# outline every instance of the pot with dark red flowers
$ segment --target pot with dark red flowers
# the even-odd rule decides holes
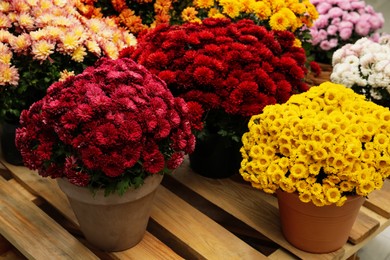
[[[114,59],[102,58],[93,66],[86,68],[83,73],[51,85],[45,97],[31,106],[29,110],[23,110],[21,117],[21,127],[17,130],[16,143],[23,157],[25,165],[45,177],[58,178],[60,187],[66,194],[80,223],[80,227],[88,242],[94,246],[106,251],[120,251],[133,246],[141,240],[145,231],[154,194],[164,174],[172,171],[182,163],[184,156],[194,149],[195,138],[191,131],[187,105],[183,99],[173,97],[163,81],[129,58]]]

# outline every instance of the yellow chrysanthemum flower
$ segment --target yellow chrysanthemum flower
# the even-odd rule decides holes
[[[311,199],[314,205],[318,206],[319,207],[327,205],[325,203],[324,195],[322,194],[317,195],[319,196],[312,196]]]
[[[71,54],[72,60],[73,60],[77,62],[81,62],[85,59],[84,58],[87,54],[86,48],[84,46],[80,46],[78,47],[73,51],[72,56]]]
[[[330,188],[326,190],[325,195],[326,200],[330,202],[331,203],[335,203],[340,200],[341,196],[341,194],[338,188]]]
[[[341,193],[342,192],[349,192],[353,190],[355,186],[352,182],[348,181],[341,181],[339,185]]]
[[[310,192],[306,190],[302,190],[299,195],[299,198],[302,202],[307,203],[311,201],[312,199],[311,193]]]
[[[222,13],[226,14],[227,16],[231,18],[235,18],[239,16],[242,9],[242,4],[239,2],[235,0],[220,0],[219,3],[222,7],[223,8]]]
[[[291,25],[290,20],[282,13],[275,13],[270,17],[269,24],[272,30],[276,30],[283,31],[287,30]]]
[[[361,181],[360,181],[356,188],[356,193],[361,196],[366,196],[370,193],[375,189],[375,183],[373,181],[369,180],[363,180]]]
[[[290,168],[290,173],[294,178],[301,179],[308,177],[308,170],[306,165],[297,163]]]
[[[315,184],[311,185],[310,190],[311,194],[316,197],[320,195],[323,191],[322,186],[320,183],[313,183]]]
[[[296,189],[294,184],[292,180],[289,178],[283,178],[280,183],[280,185],[279,183],[281,189],[285,191],[290,193],[295,192]]]
[[[34,56],[34,59],[41,60],[46,60],[49,55],[53,53],[54,53],[55,44],[52,43],[45,40],[41,40],[33,43],[31,52]]]
[[[186,7],[182,12],[181,16],[184,22],[191,22],[197,18],[196,16],[198,13],[198,11],[193,7]]]
[[[389,146],[389,139],[386,134],[380,133],[375,135],[373,141],[374,147],[378,149],[382,149]]]
[[[202,8],[209,8],[213,6],[214,6],[214,0],[194,0],[194,3],[195,7]]]
[[[271,173],[270,172],[270,177],[273,183],[278,184],[285,178],[285,173],[280,169],[278,170],[276,170]]]
[[[60,76],[59,81],[63,81],[67,79],[68,77],[73,76],[75,75],[74,71],[71,71],[65,70],[61,72],[60,71]]]

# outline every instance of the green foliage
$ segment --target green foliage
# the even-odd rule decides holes
[[[18,123],[21,111],[29,108],[31,104],[42,98],[46,93],[47,88],[53,83],[57,81],[60,77],[60,72],[64,70],[73,71],[77,74],[82,72],[86,67],[92,65],[97,59],[97,57],[91,58],[87,58],[81,63],[71,60],[71,56],[66,56],[55,52],[49,59],[41,62],[33,59],[29,56],[14,56],[11,62],[19,70],[19,84],[16,86],[5,86],[0,93],[0,119],[9,122]]]

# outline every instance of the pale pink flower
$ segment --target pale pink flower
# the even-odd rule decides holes
[[[31,52],[32,52],[34,59],[39,60],[46,60],[49,56],[50,54],[54,53],[55,44],[47,41],[45,40],[40,40],[38,41],[33,43]]]
[[[338,7],[334,7],[332,8],[328,11],[328,15],[332,18],[342,17],[344,11],[340,8]]]
[[[317,11],[320,15],[323,14],[329,13],[328,12],[332,7],[332,5],[326,2],[320,2],[316,7]]]
[[[0,12],[0,28],[10,28],[12,26],[11,22],[8,17],[4,14]]]
[[[353,9],[363,9],[365,6],[365,2],[363,1],[354,1],[356,2],[351,2],[351,5]]]
[[[352,29],[354,26],[354,24],[352,22],[348,21],[341,21],[339,25],[340,30],[345,29],[343,28],[348,28]]]
[[[380,12],[376,17],[370,16],[372,17],[369,17],[368,21],[370,24],[373,30],[375,30],[379,29],[383,26],[385,21],[383,16]]]
[[[340,32],[339,34],[341,39],[343,40],[347,40],[351,37],[352,33],[352,29],[350,28],[342,28],[341,27]]]
[[[329,25],[327,29],[328,36],[329,35],[335,35],[338,31],[338,27],[334,25]]]
[[[320,44],[320,48],[326,51],[332,49],[331,43],[327,40],[323,40],[325,41],[321,41]]]
[[[369,34],[370,30],[370,25],[367,21],[363,20],[361,21],[359,21],[355,26],[355,30],[357,34],[363,36],[367,36]]]
[[[30,35],[26,33],[24,33],[16,37],[12,37],[9,43],[14,52],[18,53],[22,53],[27,54],[27,53],[32,42],[31,39]]]
[[[10,66],[7,64],[1,63],[0,61],[0,86],[9,85],[17,86],[19,79],[19,75],[17,70],[14,66]]]

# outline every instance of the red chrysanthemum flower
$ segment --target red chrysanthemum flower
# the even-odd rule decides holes
[[[256,25],[251,20],[241,20],[237,22],[233,22],[227,19],[210,19],[203,20],[201,24],[192,23],[179,26],[162,25],[138,38],[138,47],[132,52],[124,53],[146,67],[166,81],[168,87],[175,96],[183,97],[187,101],[202,106],[204,112],[201,116],[207,127],[218,126],[218,120],[228,120],[228,116],[221,116],[214,115],[226,113],[235,117],[240,115],[243,120],[248,120],[250,115],[259,114],[266,105],[286,100],[287,96],[303,91],[304,87],[305,67],[306,58],[304,49],[294,47],[295,36],[291,33],[286,31],[280,32],[269,31],[264,27]],[[156,56],[161,56],[163,52],[168,59],[163,61],[164,66],[158,66],[152,61],[157,60]],[[199,116],[191,116],[196,122],[192,124],[195,129],[200,130]],[[287,81],[292,89],[285,88],[282,82],[282,91],[278,90],[280,81]],[[197,105],[189,105],[190,110],[195,109],[193,114],[201,112]]]
[[[114,60],[103,58],[92,67],[88,67],[83,73],[52,85],[43,99],[33,104],[29,110],[22,113],[21,126],[17,132],[16,143],[21,152],[26,166],[37,170],[42,176],[65,177],[73,184],[95,188],[107,188],[109,192],[116,189],[123,193],[122,187],[132,186],[142,178],[179,166],[178,154],[184,155],[193,151],[195,138],[191,132],[190,115],[186,102],[181,98],[173,96],[163,81],[129,58]],[[166,54],[162,52],[149,58],[158,63],[164,62]]]

